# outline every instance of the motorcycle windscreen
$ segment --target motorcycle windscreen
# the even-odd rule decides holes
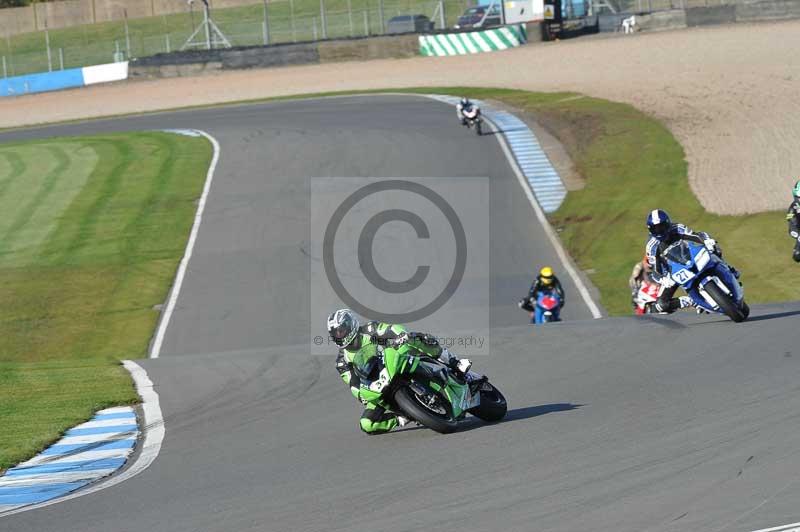
[[[691,250],[687,242],[683,241],[680,241],[667,248],[663,253],[663,255],[668,261],[680,264],[684,266],[690,266],[693,264],[693,260]]]
[[[354,371],[360,380],[369,381],[374,380],[379,372],[380,362],[380,358],[376,353],[368,354],[358,352],[353,358],[352,362]]]

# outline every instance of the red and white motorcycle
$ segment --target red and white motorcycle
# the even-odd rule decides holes
[[[658,313],[655,309],[655,303],[663,290],[664,287],[658,283],[646,280],[640,283],[639,288],[634,295],[633,299],[634,311],[636,315],[642,315],[652,313]]]

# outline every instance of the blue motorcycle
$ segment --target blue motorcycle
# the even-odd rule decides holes
[[[708,251],[705,246],[681,239],[667,248],[662,254],[668,266],[671,279],[682,286],[698,307],[708,311],[727,315],[735,322],[743,322],[749,315],[749,308],[744,300],[743,289],[727,264],[715,254]]]
[[[541,324],[560,321],[560,312],[562,301],[558,293],[554,290],[546,290],[538,293],[535,300],[531,297],[523,298],[519,303],[519,307],[529,312],[531,317],[531,324]]]

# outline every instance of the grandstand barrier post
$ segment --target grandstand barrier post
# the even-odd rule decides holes
[[[354,35],[354,26],[352,8],[352,2],[351,0],[347,0],[348,15],[349,25],[349,34],[352,38]]]
[[[12,78],[15,74],[15,69],[14,64],[13,53],[10,38],[10,34],[6,34],[6,41],[9,60],[8,61],[10,65],[10,71]]]
[[[123,9],[124,22],[124,26],[126,46],[126,50],[127,58],[131,58],[131,48],[129,30],[127,13],[127,9]]]
[[[46,50],[48,65],[48,71],[52,73],[52,56],[51,49],[50,45],[49,32],[47,24],[47,20],[45,17],[45,26],[44,28],[45,32]]]
[[[324,0],[320,0],[320,14],[321,34],[323,40],[327,39],[327,24],[325,8]]]
[[[263,44],[268,45],[270,41],[269,30],[269,24],[268,11],[267,0],[263,0]]]
[[[290,20],[292,35],[292,41],[296,43],[297,42],[296,25],[294,11],[294,0],[289,0],[290,12]]]

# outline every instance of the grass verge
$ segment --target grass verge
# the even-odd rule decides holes
[[[144,357],[159,314],[154,307],[164,301],[186,243],[211,156],[211,145],[204,139],[155,132],[58,139],[0,145],[0,291],[0,394],[0,471],[34,454],[59,437],[64,430],[91,417],[94,411],[112,405],[137,402],[130,377],[118,362],[122,359]]]

